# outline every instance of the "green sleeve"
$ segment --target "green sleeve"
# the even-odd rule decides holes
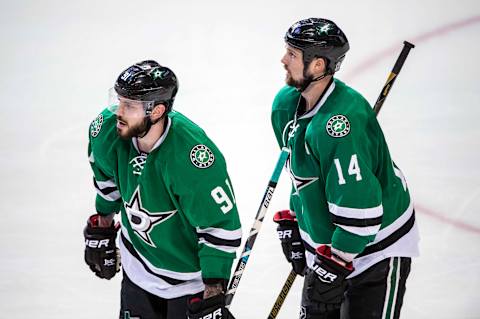
[[[227,172],[225,161],[221,153],[212,142],[207,139],[198,144],[192,144],[178,152],[177,160],[171,162],[173,166],[165,171],[170,172],[169,178],[173,186],[173,190],[186,217],[191,226],[195,228],[199,241],[199,257],[203,278],[223,278],[228,279],[236,251],[241,242],[241,228],[232,185]],[[201,156],[208,159],[201,169],[194,164],[196,151],[198,145],[202,146],[200,150],[206,152]]]
[[[90,125],[88,151],[88,156],[91,168],[93,172],[93,183],[97,192],[95,203],[97,213],[101,215],[108,215],[112,213],[116,213],[120,210],[121,202],[121,197],[112,173],[108,168],[108,160],[101,160],[105,157],[104,150],[108,147],[101,147],[104,145],[111,145],[107,142],[108,130],[106,127],[109,125],[104,113],[103,111]]]
[[[374,173],[375,165],[375,140],[369,139],[366,133],[369,127],[362,127],[362,122],[352,119],[352,131],[345,137],[333,137],[327,136],[322,142],[323,148],[327,150],[323,160],[322,170],[326,172],[325,185],[325,192],[332,221],[336,227],[332,237],[332,247],[350,253],[361,253],[366,245],[373,240],[381,225],[383,213],[382,200],[382,188]]]

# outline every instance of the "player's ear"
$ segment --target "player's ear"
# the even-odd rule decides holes
[[[324,58],[316,58],[312,61],[314,69],[314,73],[322,74],[325,72],[326,68],[326,62]]]
[[[153,122],[154,122],[162,117],[165,112],[166,112],[166,108],[164,104],[157,104],[153,109],[151,114],[151,118]]]

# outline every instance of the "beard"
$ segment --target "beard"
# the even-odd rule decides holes
[[[119,137],[126,140],[130,139],[134,137],[139,137],[144,135],[147,130],[148,126],[148,118],[144,118],[141,122],[135,125],[131,125],[129,124],[124,120],[120,117],[117,117],[117,121],[119,121],[123,122],[124,127],[122,128],[118,128],[117,126],[117,133]]]
[[[285,81],[287,85],[294,87],[298,89],[304,89],[307,82],[308,81],[311,79],[311,76],[307,74],[307,77],[302,76],[302,78],[300,79],[294,79],[291,75],[289,71],[287,70],[286,78]]]

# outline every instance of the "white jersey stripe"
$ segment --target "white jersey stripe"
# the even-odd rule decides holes
[[[196,230],[197,233],[203,233],[211,235],[215,237],[227,240],[236,240],[241,239],[242,235],[242,231],[241,228],[234,230],[226,230],[218,228],[213,228],[213,227],[201,229],[202,228],[197,227]]]
[[[308,233],[299,228],[301,237],[306,243],[315,249],[322,244],[318,243],[317,243],[313,241]]]
[[[115,201],[121,198],[121,196],[118,190],[110,193],[108,194],[107,195],[102,193],[101,190],[97,189],[96,190],[97,194],[101,196],[103,198],[108,201]]]
[[[171,285],[160,278],[146,271],[143,265],[129,253],[120,240],[120,247],[122,259],[122,266],[128,277],[137,285],[143,289],[159,297],[169,299],[203,291],[205,286],[200,275],[196,278],[179,285]]]
[[[406,211],[391,224],[378,232],[376,236],[375,241],[370,244],[374,244],[384,239],[397,230],[409,220],[413,213],[413,205],[411,201],[410,204]]]
[[[96,180],[96,183],[99,188],[103,190],[103,189],[112,187],[117,188],[117,187],[114,181],[113,180],[101,181]]]
[[[346,225],[334,224],[339,227],[340,227],[346,231],[360,236],[368,236],[377,234],[381,226],[381,225],[363,227],[347,226]]]
[[[203,238],[200,238],[198,242],[200,243],[198,244],[203,244],[212,248],[223,251],[229,253],[235,253],[238,247],[234,247],[228,246],[218,245],[212,244],[212,243],[207,241]]]
[[[95,163],[95,161],[94,157],[93,152],[91,152],[88,158],[90,163],[93,163],[91,164]]]
[[[376,207],[360,209],[358,208],[352,208],[339,206],[333,203],[328,202],[329,210],[332,214],[338,216],[348,218],[362,219],[377,218],[383,216],[383,207],[381,204]]]
[[[195,272],[191,272],[183,273],[167,270],[162,268],[156,267],[150,263],[147,259],[140,254],[140,251],[137,251],[144,264],[148,266],[149,269],[156,274],[176,279],[181,280],[185,280],[185,281],[197,279],[197,278],[201,277],[201,271]],[[127,258],[132,258],[137,259],[124,247],[125,253],[122,251],[122,264],[125,269],[125,265],[124,260],[125,260],[124,253],[128,256]],[[131,244],[131,240],[126,229],[122,224],[122,234]],[[121,239],[120,241],[120,246],[123,246]],[[139,264],[141,265],[143,269],[143,265]]]

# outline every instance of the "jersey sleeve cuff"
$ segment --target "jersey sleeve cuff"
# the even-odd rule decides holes
[[[367,244],[373,241],[376,235],[366,236],[361,236],[348,232],[341,228],[337,227],[333,234],[332,239],[332,247],[337,250],[348,253],[353,254],[358,254],[362,252]]]
[[[202,278],[206,279],[211,278],[223,278],[228,280],[230,278],[230,274],[233,261],[233,259],[224,257],[214,256],[204,256],[200,258],[200,264],[202,272]]]
[[[105,216],[113,213],[117,213],[120,209],[120,205],[121,205],[120,201],[115,201],[113,202],[107,201],[101,197],[97,195],[95,205],[97,213],[103,216]]]

